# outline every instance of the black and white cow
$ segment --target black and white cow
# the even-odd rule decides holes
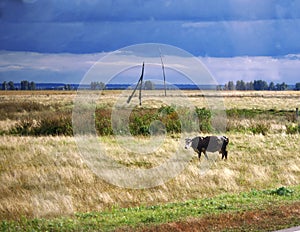
[[[201,156],[202,151],[207,159],[208,159],[207,153],[205,152],[217,152],[222,153],[222,160],[223,158],[227,159],[227,155],[228,153],[226,149],[226,147],[229,143],[229,139],[225,136],[210,136],[202,137],[198,136],[200,137],[194,137],[193,139],[187,138],[186,140],[185,149],[187,149],[191,146],[198,155],[199,160]]]

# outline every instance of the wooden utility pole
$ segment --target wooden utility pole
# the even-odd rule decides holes
[[[138,104],[142,105],[142,93],[141,95],[143,82],[144,70],[144,61],[142,67],[142,72],[140,77],[135,88],[132,93],[129,97],[127,101],[128,105],[129,104],[136,91],[138,87],[140,87],[139,90],[139,99],[140,103]]]
[[[139,82],[140,80],[140,84],[139,97],[139,104],[141,107],[142,103],[142,92],[143,82],[144,68],[144,62],[142,68],[142,72]]]
[[[163,74],[164,82],[164,87],[165,97],[166,95],[166,83],[165,72],[164,63],[163,62],[161,49],[159,49],[160,53],[160,57],[161,61]]]

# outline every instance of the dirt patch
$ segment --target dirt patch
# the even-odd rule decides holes
[[[142,232],[151,232],[157,231],[168,232],[191,231],[199,232],[204,231],[250,231],[254,230],[261,231],[272,231],[281,229],[293,226],[300,226],[300,202],[298,202],[290,205],[278,206],[274,207],[270,206],[269,208],[260,210],[248,211],[240,213],[226,213],[218,215],[211,215],[196,219],[189,219],[185,221],[167,223],[165,224],[140,228],[135,231]],[[123,229],[122,231],[127,231],[127,229]]]

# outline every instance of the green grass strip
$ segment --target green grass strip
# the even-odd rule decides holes
[[[247,192],[236,194],[225,194],[210,198],[199,199],[161,205],[126,208],[113,207],[112,209],[100,212],[77,213],[72,217],[66,218],[66,217],[51,219],[32,219],[22,218],[16,221],[1,221],[0,228],[1,231],[110,231],[122,227],[137,227],[143,225],[158,224],[183,220],[190,218],[197,218],[209,215],[217,215],[223,213],[235,213],[264,208],[276,205],[283,205],[288,203],[299,202],[300,198],[300,186],[284,187],[271,190],[254,190]]]

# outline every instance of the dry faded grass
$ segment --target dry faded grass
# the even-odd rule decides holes
[[[57,104],[64,105],[69,105],[73,103],[73,100],[75,96],[74,91],[73,93],[65,94],[48,94],[47,92],[43,92],[37,91],[37,93],[24,95],[25,94],[9,94],[5,95],[1,94],[1,90],[0,92],[0,97],[1,103],[13,104],[16,102],[20,103],[25,102],[31,102],[40,104],[48,106],[53,105],[59,105]],[[17,92],[14,93],[18,93],[18,90]],[[31,91],[34,92],[36,91]]]
[[[270,109],[285,110],[295,110],[295,108],[300,107],[300,103],[299,101],[300,95],[300,91],[222,91],[218,92],[210,91],[203,91],[204,95],[208,97],[212,95],[217,94],[218,98],[223,99],[225,108],[228,109],[236,108],[241,109],[261,109],[266,110]],[[204,101],[199,101],[199,97],[196,93],[192,92],[187,92],[192,102],[196,105]]]
[[[163,91],[145,91],[143,94],[143,107],[160,107],[165,102],[178,102],[185,101],[200,108],[205,107],[209,107],[211,108],[216,104],[227,109],[235,108],[242,109],[262,109],[266,110],[270,109],[285,110],[295,110],[295,108],[300,107],[299,97],[300,99],[300,91],[279,91],[281,92],[273,91],[197,91],[193,90],[187,91],[172,90],[167,92],[167,97],[165,97]],[[122,91],[110,94],[106,93],[99,97],[99,103],[106,104],[111,104],[119,100],[120,96],[127,97],[131,94],[131,91],[120,92]],[[133,99],[137,100],[137,94]],[[124,98],[125,103],[127,99]]]
[[[225,107],[228,109],[232,108],[255,109],[262,109],[267,110],[271,109],[280,110],[294,110],[298,107],[299,109],[300,103],[299,101],[300,95],[291,96],[279,95],[275,95],[273,96],[271,95],[267,97],[263,95],[260,96],[254,97],[225,97]]]
[[[145,107],[160,107],[163,102],[171,102],[182,101],[182,97],[188,98],[189,102],[198,107],[207,107],[207,100],[215,97],[215,101],[217,102],[224,101],[218,104],[223,104],[223,102],[226,109],[236,108],[243,109],[251,108],[266,109],[295,110],[296,107],[300,107],[299,99],[300,97],[300,91],[204,91],[186,90],[182,91],[176,90],[169,90],[167,93],[167,97],[164,97],[164,91],[154,90],[152,91],[143,91],[143,101]],[[24,96],[26,101],[38,102],[49,105],[54,104],[64,104],[68,105],[72,104],[76,95],[76,91],[0,91],[0,98],[1,102],[24,101]],[[97,91],[88,91],[87,94],[99,94],[99,104],[106,105],[113,105],[120,97],[124,97],[124,103],[125,103],[132,90],[106,90],[101,92]],[[137,100],[137,94],[133,99]]]
[[[273,135],[229,134],[230,141],[229,150],[229,157],[228,161],[222,161],[219,154],[211,154],[209,163],[202,157],[200,163],[192,151],[184,151],[187,155],[191,153],[195,156],[188,164],[182,173],[173,179],[160,186],[147,189],[128,189],[115,186],[104,181],[89,169],[80,156],[74,139],[70,137],[24,137],[2,136],[0,142],[0,219],[15,219],[23,215],[30,217],[50,217],[60,215],[69,215],[79,211],[83,212],[100,210],[117,205],[122,207],[138,205],[151,205],[163,202],[172,202],[211,196],[226,192],[238,192],[253,189],[275,188],[283,185],[287,186],[300,184],[300,147],[299,143],[300,135],[289,135],[277,134]],[[152,168],[165,161],[175,150],[184,145],[178,138],[167,137],[156,150],[146,155],[138,155],[125,149],[116,142],[113,137],[103,137],[102,140],[109,155],[124,165],[131,168]],[[140,143],[145,138],[139,137]]]
[[[7,120],[1,120],[0,123],[0,132],[1,130],[4,131],[8,131],[19,121],[15,120],[5,119]]]
[[[16,91],[0,91],[0,96],[33,96],[50,95],[72,95],[76,93],[76,91],[71,91],[53,90],[33,90],[35,91],[27,90],[18,90]]]

